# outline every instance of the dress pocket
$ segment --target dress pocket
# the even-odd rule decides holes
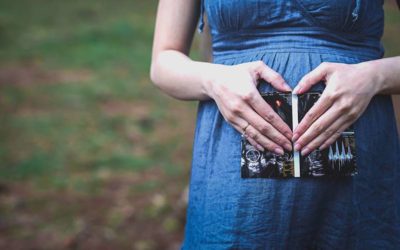
[[[308,0],[294,0],[298,7],[303,13],[305,17],[311,20],[315,25],[338,31],[355,31],[359,30],[363,16],[365,10],[363,2],[367,0],[338,0],[334,1]]]

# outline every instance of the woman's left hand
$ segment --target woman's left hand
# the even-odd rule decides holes
[[[360,117],[367,107],[373,96],[379,92],[379,86],[377,74],[366,63],[354,64],[330,63],[324,62],[302,78],[293,92],[297,94],[305,93],[313,85],[321,81],[325,81],[326,87],[318,100],[305,116],[293,132],[294,149],[297,151],[301,150],[301,155],[306,155],[319,147],[320,151],[331,144],[339,137],[341,133]]]

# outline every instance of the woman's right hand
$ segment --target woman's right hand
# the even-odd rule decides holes
[[[236,130],[243,134],[244,127],[246,137],[251,144],[261,151],[265,148],[278,154],[283,154],[283,148],[291,152],[292,148],[291,140],[292,136],[292,132],[288,125],[280,118],[262,97],[257,89],[258,80],[263,79],[270,83],[273,87],[280,91],[291,91],[291,89],[286,83],[280,74],[271,69],[262,60],[230,66],[224,65],[216,65],[216,70],[207,75],[205,82],[206,90],[209,96],[214,99],[219,109],[225,120],[231,124]]]

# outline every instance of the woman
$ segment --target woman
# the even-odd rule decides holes
[[[158,9],[150,79],[165,93],[182,100],[199,100],[198,112],[193,149],[193,155],[184,249],[400,249],[400,177],[399,173],[400,149],[390,94],[400,93],[400,57],[382,59],[383,51],[380,41],[383,30],[383,0],[328,1],[316,0],[253,0],[243,1],[221,0],[160,0]],[[240,139],[244,132],[251,144],[261,150],[267,149],[278,154],[293,148],[305,155],[314,149],[328,147],[350,124],[354,124],[356,136],[358,175],[343,179],[300,178],[284,179],[241,179],[240,174]],[[259,92],[292,91],[299,94],[314,90],[324,91],[319,100],[293,132],[261,97]],[[213,63],[193,61],[187,56],[200,12],[199,30],[203,28],[203,13],[207,14],[212,35]]]

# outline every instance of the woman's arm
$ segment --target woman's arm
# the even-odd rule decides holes
[[[377,79],[375,80],[379,83],[379,87],[377,93],[380,94],[400,94],[400,56],[396,56],[398,57],[393,57],[376,60],[372,61],[364,62],[366,68],[369,68],[373,73],[375,70]]]
[[[307,113],[296,129],[293,132],[293,141],[295,141],[295,150],[301,150],[302,155],[306,155],[317,148],[324,149],[334,142],[342,132],[358,119],[367,107],[373,96],[377,94],[396,94],[400,93],[400,56],[364,62],[357,64],[323,63],[315,69],[303,77],[294,90],[295,93],[300,94],[305,93],[313,85],[321,81],[325,81],[326,87],[320,98],[316,103]]]
[[[259,79],[264,79],[277,89],[283,91],[289,91],[290,88],[279,74],[260,61],[241,64],[232,66],[220,65],[210,63],[193,61],[188,56],[194,32],[199,15],[200,0],[160,0],[158,8],[154,39],[150,77],[156,86],[169,95],[182,100],[201,100],[214,99],[223,117],[241,134],[246,126],[246,134],[250,143],[261,150],[266,148],[277,153],[283,153],[283,147],[291,151],[291,140],[292,134],[290,129],[263,99],[256,88]]]
[[[194,33],[199,15],[199,0],[161,0],[158,7],[152,54],[152,59],[150,76],[154,84],[166,93],[176,98],[186,100],[204,100],[210,98],[206,92],[204,84],[204,74],[210,66],[206,63],[192,61],[188,56]]]

